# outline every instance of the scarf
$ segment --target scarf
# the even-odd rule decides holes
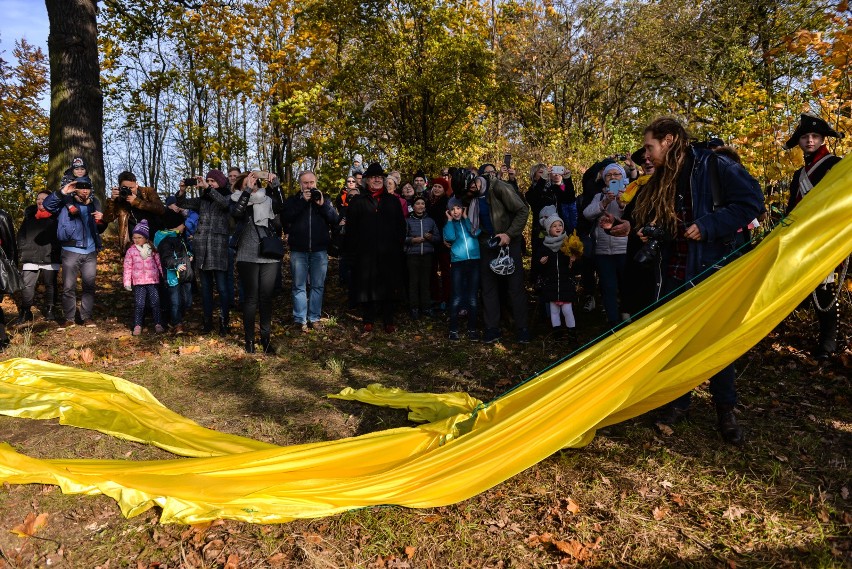
[[[386,190],[382,188],[376,191],[370,190],[369,191],[370,193],[374,199],[378,200],[380,195]]]
[[[560,250],[566,238],[564,231],[557,236],[552,236],[548,235],[544,237],[543,244],[546,248],[553,252],[556,252]]]
[[[485,178],[481,177],[477,177],[474,183],[479,180],[482,180],[481,188],[475,191],[469,206],[468,217],[471,223],[471,234],[476,234],[476,233],[480,226],[479,205],[479,198],[485,194],[488,184]]]
[[[150,244],[146,242],[145,244],[141,245],[134,245],[139,252],[143,260],[146,260],[152,253],[152,248]]]
[[[43,219],[50,218],[52,214],[49,211],[45,210],[40,210],[40,209],[36,211],[35,215],[35,219]]]
[[[272,199],[266,195],[265,189],[260,189],[250,194],[248,205],[252,205],[253,215],[253,221],[255,225],[263,227],[269,227],[268,223],[270,219],[274,218],[274,214],[272,210]],[[232,191],[231,197],[232,201],[237,202],[241,197],[243,190]]]

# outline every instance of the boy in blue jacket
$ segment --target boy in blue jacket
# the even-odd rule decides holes
[[[443,230],[444,241],[450,246],[451,266],[452,296],[450,306],[450,324],[449,339],[455,341],[459,340],[458,325],[459,310],[467,309],[468,325],[468,340],[479,341],[479,335],[477,327],[477,298],[479,286],[479,269],[480,249],[477,237],[482,230],[478,228],[474,231],[461,201],[454,196],[448,201],[447,222]]]

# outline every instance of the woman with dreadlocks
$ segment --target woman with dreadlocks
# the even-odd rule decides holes
[[[687,132],[679,122],[672,118],[658,118],[644,130],[644,146],[648,159],[656,166],[653,175],[625,208],[623,223],[610,217],[599,222],[605,227],[615,221],[610,230],[613,235],[629,235],[628,257],[641,266],[652,267],[645,274],[654,280],[654,298],[647,299],[649,304],[663,299],[667,300],[701,281],[736,255],[742,238],[739,230],[759,215],[763,204],[763,196],[757,181],[740,165],[726,157],[690,145]],[[725,441],[734,444],[743,443],[743,434],[733,412],[736,402],[733,364],[711,378],[710,389],[717,412],[719,430]],[[673,424],[687,419],[690,393],[663,407],[660,422]]]

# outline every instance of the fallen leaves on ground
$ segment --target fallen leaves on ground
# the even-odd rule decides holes
[[[198,353],[200,352],[200,346],[196,345],[190,346],[183,346],[179,347],[178,351],[181,356]]]
[[[9,531],[21,537],[30,537],[34,535],[47,524],[48,513],[36,514],[30,511],[27,515],[23,523],[16,526]]]

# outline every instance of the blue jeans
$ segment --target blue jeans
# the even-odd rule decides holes
[[[226,271],[206,270],[200,270],[200,275],[202,299],[203,317],[205,321],[212,321],[213,307],[213,284],[215,280],[217,290],[219,291],[219,297],[221,317],[225,322],[229,322],[229,313],[230,303],[226,285]]]
[[[599,282],[604,306],[609,326],[616,326],[621,322],[621,318],[619,308],[619,292],[626,262],[626,254],[616,254],[614,255],[596,255],[596,263],[599,276]]]
[[[170,301],[170,308],[171,326],[182,324],[184,315],[191,305],[192,298],[191,291],[192,283],[189,282],[167,287]]]
[[[468,312],[468,330],[472,331],[477,329],[477,300],[480,277],[479,261],[474,259],[465,261],[453,262],[451,266],[450,274],[452,282],[452,294],[450,306],[450,331],[458,331],[458,313],[461,308],[466,308]]]
[[[296,323],[300,324],[319,321],[322,315],[322,305],[328,262],[328,256],[327,251],[306,252],[290,251],[290,260],[292,279],[293,316]],[[308,282],[311,290],[308,293]]]

